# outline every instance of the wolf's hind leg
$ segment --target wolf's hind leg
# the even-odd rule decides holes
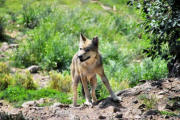
[[[105,74],[104,75],[104,71],[101,71],[99,74],[101,78],[102,81],[106,87],[114,101],[120,101],[121,99],[122,98],[118,98],[114,93],[107,78]]]
[[[96,93],[95,95],[95,90],[97,86],[97,80],[96,76],[93,76],[90,81],[91,87],[91,91],[92,101],[93,103],[97,102]]]
[[[77,95],[78,97],[77,90],[78,84],[80,80],[80,76],[74,76],[73,81],[72,87],[73,89],[73,106],[76,107],[77,105]]]

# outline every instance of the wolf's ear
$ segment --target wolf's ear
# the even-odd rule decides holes
[[[86,42],[84,41],[86,41],[86,37],[81,33],[80,36],[80,41]]]
[[[99,40],[97,36],[93,38],[93,44],[96,46],[98,46],[98,42]]]

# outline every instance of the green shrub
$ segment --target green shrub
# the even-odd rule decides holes
[[[0,74],[0,90],[4,90],[5,89],[9,87],[7,86],[14,84],[13,77],[9,74]]]
[[[14,83],[13,78],[10,74],[10,69],[8,65],[6,63],[0,62],[0,90],[3,90],[7,88],[8,86],[13,84]]]
[[[4,74],[2,73],[7,74],[11,73],[10,72],[10,70],[9,66],[5,63],[4,62],[0,62],[0,74]]]
[[[51,71],[50,74],[51,82],[50,83],[50,87],[51,89],[55,89],[61,92],[70,92],[71,90],[71,80],[72,82],[71,77],[65,70],[62,74],[54,71]]]
[[[30,73],[31,72],[25,72],[27,73],[19,74],[21,73],[16,73],[14,76],[15,85],[23,87],[26,89],[37,89],[38,86],[34,83],[32,76]]]
[[[26,27],[32,29],[37,26],[38,26],[40,21],[42,18],[47,16],[51,11],[50,7],[47,6],[40,3],[40,5],[33,4],[33,2],[25,2],[27,3],[23,4],[22,15],[22,22],[25,26]],[[31,5],[32,4],[34,5]]]
[[[168,73],[167,66],[167,62],[164,60],[159,59],[161,58],[157,58],[152,61],[150,58],[148,58],[144,59],[139,65],[139,63],[131,66],[129,71],[130,79],[130,85],[133,86],[137,85],[139,82],[139,80],[160,80],[158,79],[162,78],[166,77]]]

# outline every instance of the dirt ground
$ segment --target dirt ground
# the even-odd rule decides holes
[[[0,104],[0,108],[1,114],[0,120],[4,120],[2,117],[4,112],[5,114],[16,120],[26,119],[33,120],[96,120],[100,119],[109,120],[145,120],[143,119],[152,120],[180,120],[180,109],[179,111],[180,105],[180,79],[176,78],[170,78],[168,79],[164,79],[156,81],[149,81],[130,89],[125,90],[117,92],[117,96],[122,97],[122,102],[115,102],[110,98],[108,98],[98,101],[98,103],[92,107],[83,105],[75,108],[70,105],[67,105],[59,103],[54,103],[53,105],[49,106],[42,107],[38,107],[38,104],[43,103],[43,98],[39,100],[35,101],[30,101],[23,104],[21,108],[14,108],[1,100]],[[169,113],[174,113],[173,115],[169,114],[162,113],[163,110]]]

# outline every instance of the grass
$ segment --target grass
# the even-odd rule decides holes
[[[177,114],[173,112],[165,111],[160,111],[161,116],[162,115],[173,116],[177,116]]]
[[[6,100],[10,102],[16,107],[20,107],[22,103],[24,103],[26,101],[35,100],[39,100],[41,98],[51,98],[55,99],[59,102],[67,104],[70,104],[72,102],[71,99],[67,99],[70,97],[67,93],[62,93],[64,92],[59,93],[58,91],[51,89],[32,90],[28,90],[24,88],[17,86],[9,86],[8,88],[0,92],[0,99],[2,99]]]
[[[142,103],[143,104],[147,105],[146,106],[147,111],[148,110],[153,109],[156,107],[158,99],[154,96],[152,94],[151,96],[146,94],[142,94],[138,96],[138,98]]]
[[[135,86],[139,83],[140,80],[157,80],[167,76],[167,62],[158,58],[153,61],[142,53],[143,49],[149,46],[149,41],[147,36],[143,35],[144,30],[138,25],[141,21],[141,18],[137,15],[138,11],[126,5],[127,0],[117,1],[119,0],[98,0],[103,4],[112,8],[116,6],[116,11],[107,11],[103,9],[99,3],[89,3],[91,2],[84,3],[79,0],[45,0],[47,1],[40,0],[36,1],[32,0],[28,0],[25,2],[21,0],[7,0],[2,3],[0,8],[1,16],[5,22],[2,31],[6,30],[11,31],[19,31],[28,36],[24,40],[15,41],[20,45],[18,49],[9,54],[11,64],[16,67],[22,68],[26,68],[32,65],[39,65],[43,70],[48,71],[54,70],[59,72],[52,72],[50,75],[52,80],[49,85],[51,89],[55,89],[61,92],[65,99],[68,101],[69,95],[71,96],[71,82],[69,72],[69,67],[73,56],[78,49],[79,36],[81,32],[91,39],[97,35],[100,43],[99,50],[102,53],[105,72],[111,84],[114,91],[120,90]],[[37,90],[38,86],[32,83],[31,75],[26,74],[24,75],[7,73],[3,73],[5,79],[13,77],[15,83],[9,83],[7,82],[3,90],[9,89],[9,85],[13,85],[20,86],[27,91],[34,86]],[[96,92],[99,99],[106,97],[109,95],[99,77],[98,79],[98,86]],[[23,101],[32,99],[36,99],[36,95],[30,98],[22,98]],[[37,92],[34,89],[31,93]],[[80,95],[80,86],[78,89]],[[6,99],[10,101],[9,96]],[[63,94],[65,91],[68,95]],[[81,99],[81,103],[85,99]],[[31,84],[31,87],[26,86]],[[16,86],[11,86],[10,89]],[[21,99],[16,99],[20,101]]]

